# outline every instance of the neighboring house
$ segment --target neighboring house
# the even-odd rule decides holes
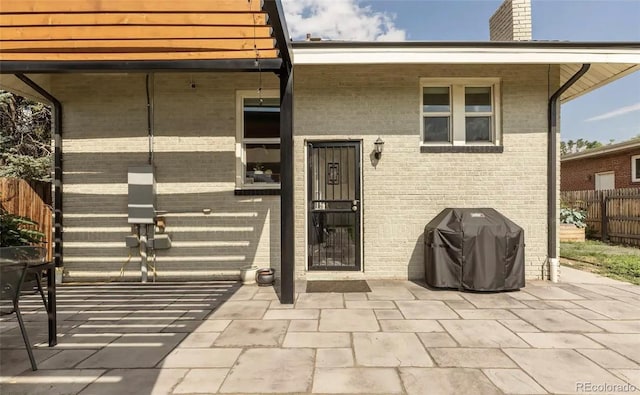
[[[562,156],[561,161],[561,191],[589,190],[599,190],[640,187],[640,138],[604,146],[594,149]]]
[[[279,54],[274,51],[269,28],[245,29],[236,26],[198,29],[190,19],[188,34],[227,34],[225,41],[200,37],[188,43],[189,49],[172,50],[185,40],[149,38],[116,42],[110,51],[95,49],[58,50],[61,46],[106,45],[104,41],[66,41],[69,37],[131,34],[144,35],[146,27],[132,30],[116,21],[96,29],[47,28],[45,38],[65,34],[55,45],[42,40],[44,33],[23,27],[16,40],[35,35],[32,41],[11,41],[11,51],[0,49],[3,88],[43,100],[46,91],[60,102],[61,124],[57,130],[57,258],[69,280],[114,280],[132,251],[124,244],[125,237],[142,228],[128,224],[128,168],[152,161],[155,169],[157,210],[166,211],[166,230],[174,240],[171,249],[157,251],[156,268],[160,278],[206,278],[236,276],[243,265],[273,266],[281,278],[283,301],[293,301],[294,278],[422,279],[424,275],[423,227],[445,207],[494,207],[525,229],[527,279],[548,278],[549,261],[557,260],[556,214],[559,188],[556,181],[558,105],[639,69],[640,50],[637,44],[521,41],[479,42],[406,42],[396,43],[319,41],[290,43],[272,0],[265,1]],[[492,19],[492,35],[504,40],[530,39],[530,7],[527,1],[507,1]],[[130,10],[129,23],[152,23],[171,16],[172,7],[199,14],[203,7],[247,7],[247,0],[224,1],[145,2],[145,11]],[[21,1],[10,4],[30,17],[26,3],[45,13],[70,2]],[[64,10],[49,18],[31,18],[56,23],[82,23],[77,19],[66,19]],[[115,17],[102,8],[86,23],[95,24]],[[239,45],[228,51],[193,49],[197,46]],[[170,36],[184,30],[149,28],[152,33]],[[162,47],[162,53],[133,47],[137,45]],[[294,73],[285,69],[292,51]],[[259,61],[250,49],[258,39]],[[40,53],[23,43],[48,48]],[[143,12],[153,17],[135,18]]]

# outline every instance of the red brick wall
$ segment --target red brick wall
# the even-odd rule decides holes
[[[628,151],[616,153],[611,155],[579,159],[563,162],[561,164],[561,191],[584,190],[595,190],[595,173],[611,171],[615,171],[615,187],[619,188],[640,187],[640,182],[632,182],[631,177],[631,157],[635,155],[640,155],[640,149],[636,149]]]

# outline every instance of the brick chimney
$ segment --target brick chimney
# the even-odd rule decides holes
[[[531,0],[505,0],[502,4],[491,17],[489,21],[490,31],[490,41],[526,41],[532,39],[531,10]]]

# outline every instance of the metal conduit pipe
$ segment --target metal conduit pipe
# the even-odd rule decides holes
[[[557,197],[556,193],[557,187],[557,169],[556,165],[557,147],[557,123],[558,101],[562,94],[566,91],[586,73],[590,69],[590,64],[583,64],[581,68],[550,97],[548,108],[548,189],[547,193],[548,203],[548,216],[547,220],[548,226],[548,253],[549,279],[553,282],[558,282],[558,276],[559,262],[557,254]]]

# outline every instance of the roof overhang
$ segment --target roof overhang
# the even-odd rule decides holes
[[[633,150],[640,149],[640,139],[634,139],[620,143],[608,145],[590,150],[576,153],[568,154],[561,157],[561,162],[566,162],[574,160],[604,156]]]
[[[592,64],[589,72],[584,76],[561,97],[562,102],[568,101],[640,69],[640,43],[588,43],[542,42],[537,41],[523,42],[377,42],[374,43],[318,41],[314,42],[294,42],[295,65],[316,65],[413,64],[556,64],[561,66],[561,84],[569,79],[584,63]]]

